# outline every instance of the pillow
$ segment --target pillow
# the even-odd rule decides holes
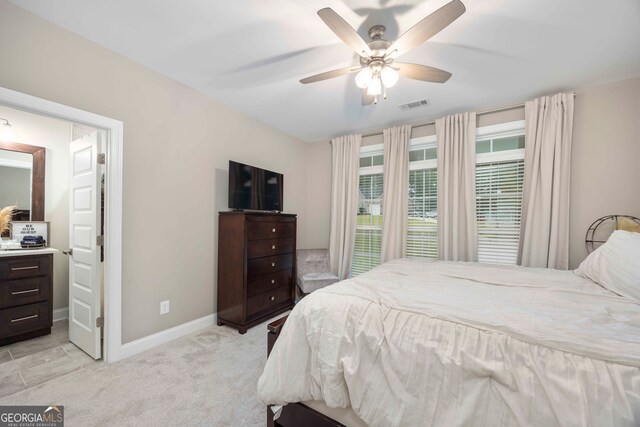
[[[620,295],[634,299],[640,300],[640,234],[616,229],[605,243],[594,251],[583,261],[575,272],[579,276],[591,279],[607,289]]]
[[[629,218],[623,217],[619,217],[617,220],[617,229],[632,232],[640,233],[640,222],[637,222]]]

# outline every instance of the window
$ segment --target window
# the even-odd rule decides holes
[[[486,263],[507,264],[516,264],[518,255],[522,201],[524,178],[524,120],[500,125],[478,128],[477,133],[476,189],[478,244],[478,261]]]
[[[371,269],[380,263],[382,231],[383,159],[383,149],[381,145],[361,147],[358,209],[357,216],[355,244],[351,269],[351,276],[355,276]]]
[[[435,136],[412,139],[410,143],[409,161],[409,180],[407,245],[406,249],[407,257],[416,257],[432,259],[437,259],[437,153]]]

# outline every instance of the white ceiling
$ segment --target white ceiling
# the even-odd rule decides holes
[[[307,141],[313,141],[343,134],[382,128],[389,125],[427,120],[452,112],[508,105],[542,94],[627,78],[640,75],[640,1],[633,0],[462,0],[468,9],[464,15],[432,39],[399,59],[434,66],[452,72],[453,76],[445,85],[402,79],[388,93],[388,99],[372,106],[361,107],[361,94],[350,75],[309,85],[299,84],[298,79],[320,72],[356,64],[358,59],[325,25],[315,13],[327,5],[338,12],[364,37],[373,24],[384,24],[388,30],[384,37],[392,41],[425,16],[444,4],[448,0],[238,0],[228,1],[180,0],[11,0],[17,4],[55,23],[166,75],[264,122]],[[424,98],[430,99],[431,107],[401,113],[397,105]]]

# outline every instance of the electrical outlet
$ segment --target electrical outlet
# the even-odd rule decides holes
[[[160,302],[160,314],[163,315],[169,313],[170,309],[170,302],[171,301],[168,300]]]

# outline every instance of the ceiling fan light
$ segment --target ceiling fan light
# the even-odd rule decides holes
[[[375,76],[370,82],[367,88],[367,95],[372,96],[376,96],[381,94],[382,90],[381,82],[379,77]]]
[[[381,70],[380,76],[385,87],[389,88],[394,86],[397,82],[399,78],[399,74],[396,70],[392,68],[387,66]]]
[[[365,67],[356,75],[355,80],[357,86],[362,89],[367,88],[369,85],[373,76],[373,72],[372,71],[369,67]]]

